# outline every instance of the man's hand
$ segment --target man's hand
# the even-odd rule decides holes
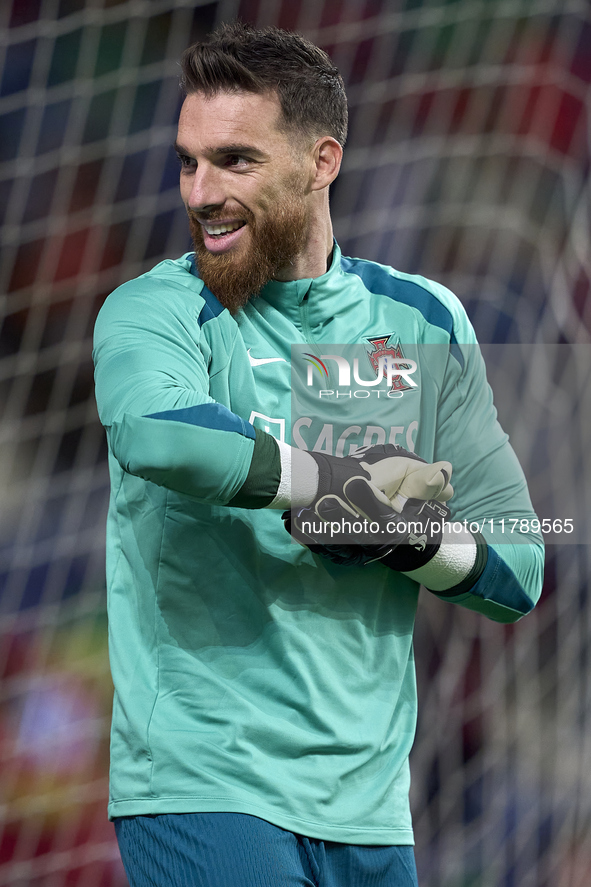
[[[310,453],[317,463],[319,471],[318,493],[310,506],[283,513],[286,527],[295,539],[314,551],[340,564],[360,564],[379,559],[395,570],[414,570],[428,562],[438,550],[448,509],[443,503],[454,494],[449,481],[452,466],[447,462],[430,464],[402,448],[391,445],[380,445],[356,451],[351,457],[337,459],[318,453]]]

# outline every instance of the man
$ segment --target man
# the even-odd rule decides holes
[[[110,807],[130,884],[260,887],[264,885],[417,885],[408,797],[408,759],[417,719],[412,634],[420,582],[442,596],[502,621],[513,621],[531,609],[540,592],[542,555],[539,540],[526,532],[532,512],[523,475],[496,420],[473,332],[459,302],[442,286],[361,260],[345,259],[333,239],[327,191],[338,173],[346,134],[346,101],[341,77],[325,54],[302,38],[273,29],[259,31],[234,24],[187,50],[182,60],[185,97],[178,128],[181,193],[188,215],[196,252],[162,264],[109,296],[97,322],[95,345],[97,402],[109,439],[112,486],[107,563],[114,700]],[[384,397],[333,398],[334,364],[345,372],[347,356],[324,343],[342,343],[380,354],[375,381]],[[317,415],[291,417],[291,346],[295,365],[308,359],[311,372],[299,389],[313,391],[314,368],[327,375]],[[512,517],[525,521],[511,545],[494,535],[495,521]],[[335,545],[317,523],[327,515],[344,527]],[[290,506],[300,545],[291,541],[280,515]],[[371,532],[344,529],[347,518],[370,520]],[[360,391],[374,383],[351,358]],[[441,530],[450,502],[452,530]],[[411,532],[398,518],[418,517]],[[432,365],[419,350],[434,348]]]

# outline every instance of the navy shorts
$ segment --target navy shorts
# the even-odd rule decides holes
[[[418,887],[413,846],[362,846],[312,839],[284,830],[256,817],[232,813],[196,813],[125,817],[115,819],[116,835],[130,887]]]

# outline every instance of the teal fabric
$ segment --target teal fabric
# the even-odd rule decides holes
[[[414,450],[426,460],[447,459],[453,463],[453,518],[533,517],[523,474],[497,421],[474,334],[459,301],[442,286],[383,267],[343,258],[336,246],[330,271],[317,279],[270,284],[234,317],[221,307],[194,272],[191,254],[165,263],[114,291],[99,314],[95,338],[97,403],[109,439],[112,492],[108,521],[107,571],[111,661],[114,684],[110,816],[199,812],[247,813],[313,839],[371,845],[412,843],[408,758],[415,732],[416,696],[412,635],[419,590],[417,583],[376,563],[362,568],[340,568],[290,541],[276,510],[230,507],[246,486],[250,504],[266,505],[269,495],[268,481],[253,491],[252,477],[265,477],[265,464],[276,447],[255,448],[253,432],[347,456],[351,447],[388,440]],[[322,355],[333,343],[366,343],[390,335],[419,363],[418,388],[397,399],[340,400],[326,416],[300,415],[292,427],[291,345]],[[519,591],[511,600],[495,582],[453,600],[504,621],[520,618],[524,598],[533,605],[541,588],[542,547],[538,538],[503,544],[482,529],[505,579],[509,570]],[[434,360],[423,367],[417,346],[435,345]]]

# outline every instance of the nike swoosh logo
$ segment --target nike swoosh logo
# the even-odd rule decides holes
[[[253,367],[260,366],[266,364],[277,362],[286,362],[285,359],[280,357],[262,358],[259,359],[252,356],[248,348],[248,356],[250,364]]]

